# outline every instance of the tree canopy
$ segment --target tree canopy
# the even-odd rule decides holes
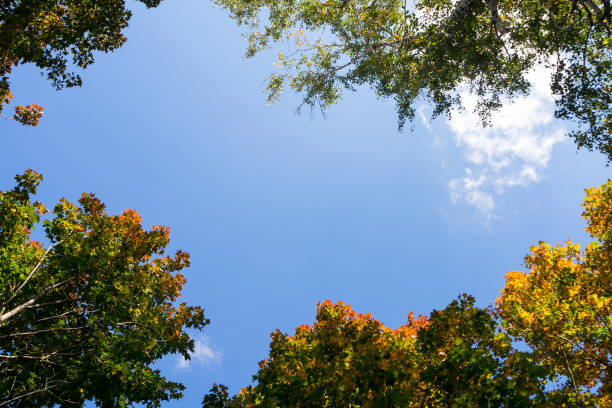
[[[127,27],[131,14],[122,0],[0,0],[0,114],[4,105],[9,103],[13,96],[10,90],[9,76],[14,66],[21,64],[36,64],[56,88],[80,86],[83,81],[74,68],[83,69],[94,62],[94,51],[110,52],[121,46],[127,39],[121,32]],[[24,106],[16,106],[13,118],[26,125],[37,125],[42,115],[42,107],[35,104]],[[157,7],[162,0],[138,0],[147,7]]]
[[[587,190],[584,215],[588,222],[587,230],[597,239],[581,253],[574,243],[552,247],[540,242],[525,259],[529,272],[509,272],[504,290],[495,308],[477,308],[473,297],[462,295],[442,310],[432,312],[429,317],[409,315],[407,323],[397,329],[389,329],[368,314],[357,314],[347,305],[326,301],[317,305],[316,323],[297,327],[292,337],[277,330],[272,334],[268,359],[260,362],[254,385],[242,389],[239,394],[230,397],[226,387],[215,384],[202,403],[204,408],[283,407],[475,407],[567,407],[610,406],[611,363],[610,358],[612,313],[611,271],[612,259],[612,181],[605,185]]]
[[[612,71],[609,0],[416,0],[409,2],[402,0],[214,0],[228,10],[236,21],[249,29],[246,56],[251,57],[259,51],[286,40],[289,44],[287,54],[279,51],[277,64],[282,71],[271,75],[267,83],[268,101],[276,101],[286,85],[302,94],[304,104],[325,109],[340,99],[343,88],[352,90],[361,85],[370,85],[379,97],[390,97],[396,101],[400,128],[415,116],[415,105],[421,99],[433,103],[433,117],[451,113],[452,108],[460,105],[459,91],[466,88],[478,95],[477,110],[486,125],[492,113],[510,98],[528,93],[530,85],[525,75],[534,67],[541,66],[551,70],[551,90],[556,100],[556,117],[573,120],[575,127],[570,133],[579,147],[598,150],[612,161]]]
[[[16,177],[17,185],[14,189],[0,193],[0,406],[12,407],[79,406],[92,399],[101,407],[124,407],[136,402],[157,408],[161,401],[179,398],[184,387],[163,377],[151,364],[168,354],[179,353],[188,359],[195,343],[185,329],[201,330],[208,322],[200,307],[177,302],[186,278],[179,272],[190,264],[188,254],[178,250],[174,256],[163,255],[169,240],[169,228],[158,226],[147,231],[142,228],[139,215],[133,210],[126,210],[120,215],[108,215],[102,202],[91,194],[83,194],[77,206],[63,198],[54,208],[52,216],[43,222],[49,245],[45,248],[30,236],[46,211],[44,204],[30,200],[43,177],[31,170]]]
[[[489,311],[475,307],[473,297],[462,296],[441,311],[434,311],[429,318],[409,315],[407,324],[394,330],[385,327],[370,315],[357,314],[348,306],[341,303],[333,304],[328,301],[318,304],[316,322],[311,326],[304,325],[297,328],[294,337],[278,332],[273,333],[269,357],[260,363],[260,371],[253,377],[257,384],[244,389],[236,396],[229,398],[225,389],[215,385],[202,403],[205,408],[220,406],[235,407],[261,406],[266,407],[421,407],[482,406],[513,407],[529,405],[531,400],[543,396],[543,370],[511,348],[510,338],[501,333]]]

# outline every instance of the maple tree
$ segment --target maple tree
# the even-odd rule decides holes
[[[182,384],[170,381],[150,365],[167,354],[178,353],[188,359],[195,345],[186,328],[201,330],[208,322],[200,307],[177,302],[186,278],[179,272],[189,265],[189,254],[179,251],[173,256],[163,255],[169,240],[169,228],[158,226],[144,231],[137,211],[127,209],[120,215],[107,215],[103,202],[91,194],[82,194],[78,206],[62,198],[53,210],[53,216],[43,222],[46,238],[50,243],[46,248],[30,237],[46,211],[44,205],[31,199],[42,179],[35,171],[30,170],[16,177],[17,187],[0,193],[0,407],[83,406],[88,399],[103,407],[123,407],[136,403],[156,408],[162,401],[181,397]]]
[[[131,14],[122,0],[0,0],[0,115],[13,96],[10,90],[9,76],[13,68],[20,64],[34,64],[44,72],[55,88],[80,86],[82,82],[80,75],[72,71],[72,67],[83,69],[94,62],[94,51],[110,52],[121,46],[127,40],[121,31],[127,27]],[[17,107],[12,118],[25,125],[36,126],[41,118],[43,109],[35,104]],[[148,8],[158,6],[162,0],[138,0]]]
[[[587,231],[596,239],[581,252],[577,244],[568,243],[552,247],[542,242],[532,248],[532,254],[526,257],[527,272],[509,272],[504,289],[494,308],[477,308],[473,297],[462,295],[442,310],[432,312],[429,317],[408,315],[408,323],[395,330],[387,328],[369,314],[357,314],[347,305],[326,301],[317,305],[316,321],[312,326],[304,325],[297,327],[293,336],[277,331],[271,334],[269,357],[260,363],[252,384],[230,398],[227,387],[215,384],[202,401],[203,408],[290,407],[505,407],[606,407],[612,404],[611,350],[612,298],[611,270],[612,262],[612,180],[605,185],[587,190],[583,214],[588,222]]]
[[[246,56],[251,57],[259,51],[286,40],[294,44],[285,55],[279,51],[277,64],[284,71],[270,76],[267,83],[268,101],[276,101],[286,85],[302,94],[304,104],[325,109],[340,99],[343,87],[350,90],[365,84],[370,85],[379,97],[390,97],[396,101],[400,128],[415,116],[415,105],[419,99],[433,103],[433,117],[451,113],[452,108],[461,104],[460,91],[466,87],[479,97],[477,110],[486,125],[491,114],[508,99],[528,93],[530,85],[525,74],[538,65],[551,70],[551,89],[556,101],[556,117],[573,120],[577,128],[570,133],[579,147],[599,150],[612,161],[612,71],[609,0],[415,0],[410,2],[403,0],[214,0],[228,10],[237,23],[249,29]]]

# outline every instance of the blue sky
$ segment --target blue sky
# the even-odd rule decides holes
[[[444,306],[462,291],[475,295],[482,306],[493,302],[502,287],[505,272],[522,268],[522,258],[537,241],[587,240],[579,207],[586,187],[602,184],[610,175],[602,155],[577,150],[569,140],[558,136],[569,125],[550,120],[550,102],[543,86],[536,89],[535,96],[503,111],[493,129],[479,130],[468,112],[456,115],[453,121],[415,122],[413,132],[398,133],[393,102],[379,100],[366,88],[348,95],[323,118],[320,114],[294,114],[300,99],[287,91],[278,105],[264,106],[263,79],[274,68],[271,52],[251,60],[243,60],[244,41],[233,22],[207,2],[166,0],[158,9],[146,10],[136,3],[126,45],[113,54],[99,55],[95,64],[84,73],[84,87],[57,92],[30,66],[19,67],[12,78],[16,104],[36,103],[45,106],[45,117],[38,128],[25,128],[8,121],[0,122],[2,149],[0,189],[11,188],[14,175],[32,167],[45,175],[38,199],[50,206],[63,196],[75,201],[82,192],[95,192],[114,214],[130,207],[139,211],[146,225],[168,225],[171,229],[171,250],[183,249],[193,256],[184,297],[191,303],[203,305],[212,324],[198,337],[198,352],[188,365],[172,356],[159,363],[167,377],[187,384],[185,400],[167,406],[196,406],[213,381],[229,384],[232,393],[247,384],[267,352],[269,333],[277,328],[286,331],[313,320],[316,302],[327,299],[349,303],[359,312],[369,312],[392,328],[402,324],[408,311],[424,314]]]

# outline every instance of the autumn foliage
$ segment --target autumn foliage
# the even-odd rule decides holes
[[[538,367],[527,362],[520,353],[511,359],[512,349],[509,338],[499,331],[490,311],[475,307],[473,298],[463,295],[442,310],[432,312],[430,317],[408,315],[408,323],[396,329],[388,328],[368,314],[357,314],[347,305],[326,301],[317,305],[316,321],[312,326],[304,325],[297,327],[293,337],[277,331],[272,334],[269,357],[260,363],[260,368],[254,378],[257,384],[246,388],[230,399],[225,388],[215,385],[203,402],[203,407],[342,407],[438,407],[461,406],[525,406],[531,399],[542,395],[542,383],[537,381]]]
[[[41,106],[34,104],[30,105],[24,106],[15,106],[15,112],[13,118],[17,121],[25,125],[33,126],[37,126],[42,116],[43,110]]]
[[[43,108],[35,104],[24,106],[15,106],[12,119],[24,125],[33,126],[37,126],[43,114]],[[1,114],[3,106],[9,104],[13,97],[13,94],[7,89],[0,88],[0,115],[6,119],[9,118]]]
[[[576,394],[576,398],[592,398],[588,390],[595,390],[600,406],[612,406],[612,370],[611,359],[612,344],[610,331],[612,317],[612,181],[600,187],[587,189],[583,215],[588,223],[586,230],[595,240],[581,250],[580,245],[569,241],[561,245],[551,246],[543,242],[531,248],[531,253],[525,259],[528,272],[508,272],[505,288],[497,303],[499,313],[508,332],[529,345],[535,357],[553,373],[564,376],[566,380],[561,390]]]
[[[610,327],[612,242],[612,181],[603,186],[587,190],[584,215],[588,222],[587,230],[596,240],[581,251],[577,244],[568,243],[552,247],[542,242],[533,248],[524,261],[529,271],[508,273],[505,287],[494,308],[479,308],[472,297],[464,294],[443,309],[433,311],[429,317],[409,315],[406,324],[396,329],[388,328],[368,314],[356,314],[349,305],[327,301],[318,304],[315,324],[298,326],[292,336],[278,331],[272,333],[268,358],[260,363],[253,385],[243,389],[231,398],[225,386],[215,384],[203,401],[203,408],[291,407],[611,407]]]

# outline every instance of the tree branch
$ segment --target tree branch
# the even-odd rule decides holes
[[[20,395],[9,400],[2,402],[0,402],[0,407],[6,405],[7,405],[13,402],[31,395],[47,391],[51,388],[55,387],[54,385],[48,386],[48,384],[45,384],[45,388],[36,390],[25,394]]]
[[[60,241],[51,244],[47,249],[37,264],[32,270],[21,284],[15,291],[11,297],[7,300],[2,302],[2,313],[4,310],[5,306],[13,300],[24,286],[26,285],[42,264],[42,263],[47,257],[50,251],[57,245],[61,244],[64,241],[60,240]],[[4,320],[0,318],[0,322]]]
[[[499,16],[497,5],[497,0],[485,0],[489,8],[491,15],[491,21],[493,25],[499,34],[502,35],[506,34],[507,31]]]
[[[454,9],[450,16],[449,16],[448,20],[462,20],[466,16],[469,11],[478,0],[461,0]]]
[[[18,313],[26,309],[34,307],[36,301],[42,297],[46,293],[50,290],[60,286],[65,283],[74,279],[74,276],[61,282],[48,286],[44,288],[35,296],[29,300],[24,303],[1,315],[0,316],[0,323],[4,322]]]
[[[89,324],[84,326],[68,327],[59,327],[55,328],[38,330],[34,331],[17,333],[12,333],[4,336],[0,336],[0,338],[16,337],[23,336],[33,335],[37,334],[44,333],[59,331],[65,331],[80,330],[90,328]]]
[[[594,0],[579,0],[581,4],[582,4],[586,7],[588,7],[597,15],[602,15],[603,17],[603,13],[602,10],[592,1]]]

